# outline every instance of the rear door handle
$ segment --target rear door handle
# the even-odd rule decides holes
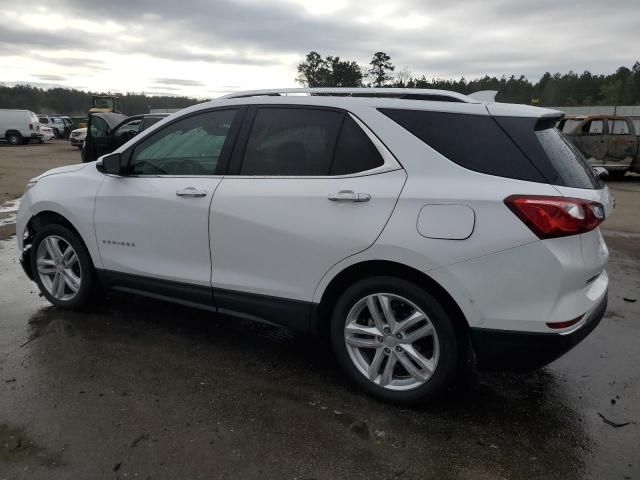
[[[364,193],[356,193],[351,190],[342,190],[337,193],[329,195],[328,198],[331,201],[344,202],[348,201],[353,202],[368,202],[371,198],[370,194]]]
[[[179,190],[176,191],[176,195],[180,197],[203,197],[207,195],[207,192],[203,190],[197,190],[196,188],[192,187],[189,187]]]

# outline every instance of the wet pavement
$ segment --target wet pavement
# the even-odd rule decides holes
[[[340,478],[421,479],[640,479],[640,239],[612,238],[610,307],[604,321],[582,344],[548,368],[529,375],[481,374],[478,388],[454,391],[436,405],[416,410],[396,408],[365,397],[345,380],[325,347],[289,331],[136,297],[112,296],[92,313],[72,313],[50,307],[19,269],[15,240],[0,242],[0,478],[59,479],[137,478],[146,479],[244,478],[336,479]]]

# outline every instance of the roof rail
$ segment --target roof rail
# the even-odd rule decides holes
[[[477,100],[456,92],[444,90],[407,88],[346,88],[342,87],[332,88],[323,87],[321,88],[293,88],[269,89],[242,91],[231,93],[218,98],[222,99],[245,98],[259,96],[284,96],[300,94],[334,96],[382,97],[402,98],[406,99],[470,103],[480,103]]]

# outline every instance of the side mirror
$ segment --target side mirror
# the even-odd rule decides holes
[[[97,163],[96,166],[97,170],[104,174],[115,175],[121,175],[122,170],[121,163],[121,153],[112,153],[103,156]]]
[[[597,175],[601,178],[605,178],[609,176],[609,172],[606,168],[602,167],[593,167]]]

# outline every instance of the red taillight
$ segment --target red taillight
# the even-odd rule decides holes
[[[505,203],[539,238],[544,239],[554,238],[584,233],[595,229],[604,219],[604,208],[600,203],[574,198],[547,196],[525,195],[513,195],[505,199]]]
[[[31,122],[29,125],[29,129],[32,130],[33,130],[33,125]]]
[[[552,329],[564,329],[572,326],[578,323],[583,317],[582,314],[581,316],[569,321],[556,322],[546,323],[547,326]]]

